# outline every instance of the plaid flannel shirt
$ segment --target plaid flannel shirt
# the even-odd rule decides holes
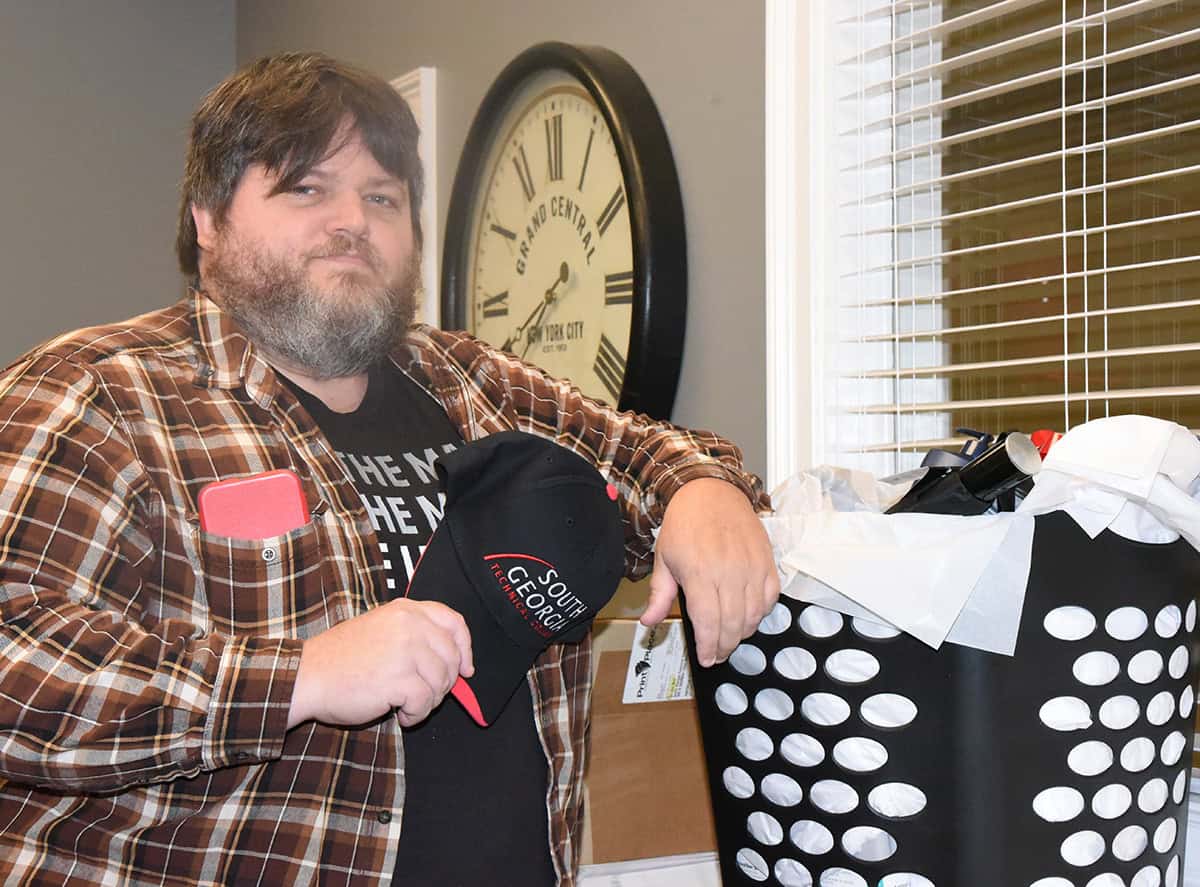
[[[176,305],[120,324],[70,333],[33,350],[0,375],[0,878],[3,884],[366,884],[390,881],[404,812],[404,763],[400,729],[394,717],[351,730],[309,722],[287,732],[286,721],[303,640],[382,601],[385,576],[369,518],[349,476],[303,407],[213,302],[195,291]],[[767,505],[758,480],[742,471],[738,451],[722,439],[602,408],[570,387],[465,335],[416,326],[393,360],[441,404],[466,441],[513,427],[548,437],[591,459],[620,491],[626,527],[628,575],[643,575],[652,565],[652,535],[673,492],[691,478],[715,475],[739,485],[759,508]],[[563,885],[575,883],[590,691],[590,643],[548,648],[530,673],[538,731],[547,759],[551,854]],[[250,541],[211,535],[199,529],[195,495],[206,482],[288,467],[299,475],[312,513],[305,526],[273,539]]]

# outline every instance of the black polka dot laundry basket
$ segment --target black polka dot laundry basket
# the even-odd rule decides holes
[[[946,643],[937,651],[895,630],[785,598],[725,664],[706,670],[692,665],[713,803],[724,887],[760,884],[806,887],[1173,887],[1181,886],[1195,705],[1197,592],[1200,588],[1200,555],[1183,540],[1159,545],[1129,541],[1106,531],[1091,541],[1065,513],[1057,512],[1036,517],[1031,569],[1015,655],[1008,657]]]

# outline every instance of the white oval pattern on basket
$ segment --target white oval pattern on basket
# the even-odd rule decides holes
[[[1104,772],[1113,764],[1114,754],[1112,750],[1106,743],[1096,740],[1088,740],[1074,747],[1068,754],[1067,762],[1070,769],[1079,775],[1088,777],[1098,775]]]
[[[806,734],[794,733],[785,737],[780,743],[780,753],[788,762],[801,767],[812,767],[821,763],[825,757],[825,751],[822,745],[814,738]]]
[[[906,726],[914,720],[918,711],[916,704],[903,695],[891,693],[881,693],[867,698],[860,707],[860,714],[864,721],[876,727],[884,729],[894,729]]]
[[[1136,684],[1148,684],[1158,679],[1163,670],[1163,657],[1157,650],[1143,650],[1134,655],[1129,662],[1127,669],[1128,675]]]
[[[1164,853],[1171,849],[1175,842],[1177,834],[1177,825],[1174,817],[1168,817],[1162,821],[1155,831],[1153,838],[1153,846],[1156,852]]]
[[[879,882],[878,887],[935,887],[934,883],[922,875],[913,873],[903,872],[905,873],[894,873],[884,876]]]
[[[769,757],[775,748],[769,735],[759,728],[749,727],[741,729],[735,739],[735,748],[747,759],[753,761],[762,761]]]
[[[817,666],[816,660],[810,652],[798,647],[787,647],[777,652],[773,660],[773,664],[776,671],[785,678],[792,680],[806,680],[816,672]]]
[[[1193,631],[1196,625],[1197,605],[1195,599],[1189,602],[1185,615],[1185,628],[1189,633]]]
[[[1177,856],[1172,858],[1167,867],[1164,879],[1164,883],[1165,887],[1177,887],[1179,878],[1180,858]]]
[[[1122,768],[1131,773],[1142,772],[1153,763],[1156,752],[1154,743],[1146,737],[1138,737],[1127,742],[1121,752],[1120,759]]]
[[[773,871],[776,879],[783,887],[812,887],[813,882],[810,872],[800,862],[787,858],[781,858],[776,863]]]
[[[1044,724],[1052,729],[1065,732],[1086,729],[1093,724],[1090,709],[1085,701],[1075,696],[1061,696],[1048,700],[1039,711],[1039,718]]]
[[[1152,778],[1139,790],[1137,802],[1139,809],[1148,814],[1156,813],[1163,808],[1168,797],[1168,787],[1164,779],[1158,778]]]
[[[748,702],[747,697],[744,691],[733,683],[725,682],[718,686],[715,692],[715,701],[718,709],[726,715],[735,716],[743,714],[747,710]]]
[[[761,791],[764,797],[772,803],[782,807],[790,807],[799,804],[803,797],[803,790],[797,781],[791,777],[780,773],[772,773],[765,777],[761,784]]]
[[[1148,836],[1146,830],[1140,825],[1130,825],[1119,832],[1114,838],[1112,844],[1113,855],[1120,861],[1128,862],[1136,859],[1145,851],[1148,845]]]
[[[1092,613],[1083,607],[1075,606],[1064,606],[1051,611],[1046,616],[1043,623],[1045,629],[1049,634],[1057,639],[1065,641],[1076,641],[1088,637],[1096,629],[1096,618]]]
[[[816,807],[828,813],[836,814],[847,813],[857,808],[859,801],[859,797],[856,791],[849,785],[838,780],[820,780],[812,785],[809,790],[810,802]]]
[[[878,862],[889,858],[896,852],[897,844],[894,838],[887,832],[877,828],[868,826],[859,826],[848,829],[843,835],[841,842],[844,851],[851,857],[868,862]]]
[[[1074,676],[1079,682],[1089,686],[1103,686],[1115,679],[1120,672],[1120,664],[1116,657],[1109,653],[1101,651],[1093,651],[1084,654],[1077,658],[1072,669]]]
[[[1140,711],[1139,703],[1133,698],[1127,695],[1118,695],[1108,699],[1101,705],[1098,716],[1101,723],[1106,727],[1113,730],[1123,730],[1130,726],[1136,721]]]
[[[1188,652],[1186,646],[1180,644],[1171,654],[1168,665],[1168,671],[1171,677],[1175,679],[1179,679],[1183,678],[1187,671],[1188,665]]]
[[[1187,785],[1187,771],[1186,769],[1177,774],[1172,791],[1172,797],[1175,803],[1182,803]]]
[[[881,784],[870,791],[867,800],[868,806],[878,815],[889,818],[902,818],[915,815],[925,808],[927,801],[925,793],[915,786],[904,783],[894,782]]]
[[[795,707],[791,698],[781,690],[774,688],[768,688],[760,691],[755,695],[754,708],[758,713],[769,720],[782,721],[791,717],[794,712]]]
[[[752,849],[743,848],[738,851],[735,861],[742,873],[754,881],[763,882],[769,877],[769,869],[765,860],[759,853]]]
[[[1154,625],[1156,634],[1160,637],[1166,639],[1174,637],[1182,626],[1183,616],[1178,606],[1172,604],[1166,606],[1156,615]]]
[[[1185,718],[1195,715],[1195,697],[1194,692],[1191,686],[1187,685],[1180,695],[1179,706],[1179,713],[1180,717]]]
[[[1183,735],[1180,731],[1173,731],[1164,740],[1161,749],[1160,758],[1165,765],[1169,766],[1173,766],[1179,761],[1186,746],[1186,741]]]
[[[847,869],[837,867],[833,867],[821,873],[818,887],[869,887],[867,881],[857,874]]]
[[[744,800],[754,795],[754,782],[751,776],[742,768],[735,766],[730,766],[723,771],[722,780],[725,788],[733,797]]]
[[[729,657],[729,664],[742,675],[754,676],[763,672],[766,666],[766,658],[762,650],[751,644],[741,643]]]
[[[773,846],[780,844],[783,838],[783,830],[778,820],[765,812],[757,811],[750,814],[747,820],[747,830],[753,838],[764,845]]]
[[[1060,877],[1050,877],[1040,879],[1029,886],[1031,887],[1076,887],[1069,881]]]
[[[883,766],[888,761],[888,753],[885,747],[877,741],[861,737],[851,737],[839,741],[832,750],[832,755],[835,762],[845,769],[861,773],[872,772]]]
[[[1161,877],[1157,868],[1152,865],[1148,865],[1138,871],[1131,880],[1130,887],[1160,887],[1161,883]]]
[[[822,855],[833,849],[835,841],[832,834],[828,828],[822,824],[811,820],[798,820],[790,829],[789,838],[794,845],[803,852],[813,855]]]
[[[880,671],[880,663],[876,657],[864,651],[855,649],[847,649],[834,652],[825,661],[825,670],[828,675],[836,680],[850,684],[858,684],[866,682],[875,677]]]
[[[1154,696],[1147,705],[1146,712],[1147,719],[1152,725],[1161,726],[1167,723],[1174,714],[1175,706],[1175,699],[1169,691],[1161,691]]]
[[[1085,830],[1073,834],[1063,841],[1060,848],[1062,858],[1069,864],[1080,867],[1092,865],[1103,856],[1105,845],[1104,839],[1099,833],[1089,830]]]
[[[852,620],[852,629],[860,636],[875,640],[886,640],[899,636],[900,631],[893,626],[876,623],[855,616]]]
[[[758,631],[767,635],[778,635],[787,630],[791,624],[791,617],[790,612],[785,605],[777,602],[772,609],[759,624]]]
[[[1033,799],[1032,806],[1039,817],[1048,822],[1065,822],[1074,819],[1084,810],[1085,802],[1083,795],[1077,790],[1069,787],[1058,786],[1043,790]]]
[[[849,704],[840,697],[830,693],[811,693],[804,698],[801,704],[801,714],[811,723],[822,726],[833,726],[843,723],[849,718],[851,710]]]
[[[1103,873],[1094,877],[1087,882],[1085,887],[1125,887],[1124,881],[1118,876],[1112,873]]]
[[[1105,621],[1105,630],[1113,638],[1120,641],[1132,641],[1141,637],[1145,632],[1148,626],[1148,618],[1144,612],[1138,608],[1130,606],[1125,606],[1117,609],[1110,613]]]
[[[1128,787],[1122,784],[1114,783],[1105,786],[1098,790],[1093,797],[1091,805],[1093,813],[1102,819],[1109,820],[1115,819],[1123,815],[1130,808],[1132,801],[1132,795]]]
[[[822,607],[810,604],[800,615],[797,620],[798,627],[805,633],[815,638],[828,638],[838,633],[844,625],[844,618],[841,613]]]

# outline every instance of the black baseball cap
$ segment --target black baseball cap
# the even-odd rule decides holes
[[[471,635],[475,673],[470,679],[460,678],[451,692],[478,724],[488,726],[509,701],[539,654],[550,644],[583,640],[596,613],[611,599],[623,574],[624,540],[617,490],[584,458],[549,439],[511,430],[482,438],[441,457],[435,464],[446,497],[442,521],[428,543],[405,593],[411,599],[440,601],[463,615]]]

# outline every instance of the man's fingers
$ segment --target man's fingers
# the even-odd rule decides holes
[[[474,673],[472,640],[464,619],[457,611],[440,604],[430,607],[427,614],[434,623],[449,633],[458,651],[458,658],[457,673],[465,677],[471,677]]]
[[[449,632],[432,631],[427,639],[427,648],[419,651],[415,662],[417,674],[428,683],[435,696],[434,705],[448,692],[459,676],[461,664],[461,654],[459,646]]]
[[[762,587],[762,603],[758,617],[747,632],[747,636],[757,630],[758,626],[768,613],[770,613],[778,601],[781,591],[780,580],[772,562],[770,571]]]
[[[698,662],[706,668],[716,663],[720,641],[721,621],[721,610],[717,590],[714,586],[697,582],[685,589],[689,618],[693,626]]]
[[[659,624],[668,615],[678,593],[678,584],[673,575],[660,558],[656,557],[655,564],[649,583],[649,595],[646,607],[639,620],[647,627]]]
[[[736,588],[730,586],[730,580],[726,577],[723,584],[716,589],[720,607],[720,617],[718,639],[715,654],[717,662],[724,662],[743,637],[741,631],[746,620],[745,616],[747,607],[746,593],[748,589],[740,583]]]

